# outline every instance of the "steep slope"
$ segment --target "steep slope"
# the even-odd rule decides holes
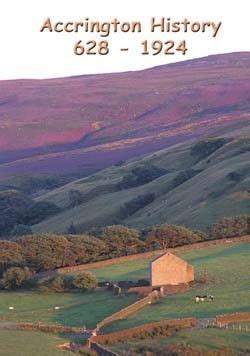
[[[67,232],[72,223],[76,230],[80,232],[95,226],[107,225],[113,223],[122,223],[132,226],[142,228],[165,222],[183,224],[204,230],[219,217],[250,213],[250,124],[246,123],[244,129],[225,132],[217,138],[209,138],[199,143],[193,141],[185,144],[178,144],[172,147],[124,163],[120,166],[114,166],[86,178],[78,180],[50,192],[37,199],[53,202],[63,208],[63,212],[33,227],[33,232]],[[159,172],[158,176],[153,176],[152,172]],[[138,170],[141,174],[138,182]]]
[[[250,97],[250,52],[244,52],[207,57],[158,67],[142,71],[100,75],[89,75],[62,79],[5,81],[0,81],[0,180],[6,180],[13,176],[44,173],[49,174],[68,174],[79,172],[84,175],[109,166],[117,161],[156,151],[194,138],[205,137],[221,129],[233,130],[237,127],[242,128],[249,119]]]

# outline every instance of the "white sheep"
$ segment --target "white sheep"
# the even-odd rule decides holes
[[[8,310],[9,309],[10,310],[14,310],[15,308],[13,306],[9,306]]]

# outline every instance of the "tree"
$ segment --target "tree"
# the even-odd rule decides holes
[[[69,247],[65,253],[64,264],[65,266],[74,265],[92,262],[96,261],[105,257],[108,252],[108,248],[107,244],[103,241],[87,234],[81,235],[68,235],[67,238],[70,243]]]
[[[20,263],[23,259],[21,251],[21,247],[15,242],[3,240],[0,240],[0,275],[2,275],[7,268],[7,267],[12,266],[16,263]]]
[[[215,238],[227,238],[241,236],[248,234],[249,234],[250,230],[250,216],[244,215],[239,215],[241,216],[230,217],[226,217],[221,219],[216,223],[212,225],[211,230],[211,235]]]
[[[3,278],[3,284],[6,289],[14,290],[21,287],[31,278],[32,274],[28,267],[23,267],[25,268],[17,267],[11,267],[4,273]]]
[[[141,233],[137,230],[121,225],[112,225],[103,228],[99,236],[105,243],[109,246],[110,252],[112,256],[117,255],[132,254],[142,250],[145,245],[143,241],[140,240]]]
[[[77,231],[75,226],[73,222],[71,222],[71,223],[67,230],[68,233],[73,235],[77,234]]]
[[[200,241],[204,238],[202,235],[194,232],[191,230],[182,226],[166,224],[162,224],[152,228],[146,236],[146,243],[148,246],[159,247],[163,249],[170,248],[186,244],[193,243]]]
[[[45,235],[29,235],[19,238],[17,241],[21,248],[22,253],[28,265],[38,271],[53,269],[61,267],[65,265],[64,260],[69,247],[70,243],[65,237],[61,236],[43,234]]]
[[[82,272],[73,277],[72,284],[74,287],[83,291],[94,288],[97,286],[97,280],[95,276],[89,272]]]
[[[83,193],[75,189],[71,189],[69,192],[69,207],[75,207],[83,203],[84,199],[84,197]]]

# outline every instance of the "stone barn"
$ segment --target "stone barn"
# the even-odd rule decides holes
[[[186,284],[194,280],[194,270],[193,266],[189,264],[185,261],[171,253],[167,252],[153,260],[150,265],[150,278],[151,286],[176,285],[182,284]]]

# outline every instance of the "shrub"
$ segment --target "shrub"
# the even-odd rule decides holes
[[[66,289],[65,277],[61,275],[56,275],[58,276],[50,277],[46,277],[41,279],[37,281],[37,287],[42,291],[47,293],[49,292],[53,292],[60,293],[65,291]]]
[[[230,217],[226,217],[221,219],[216,223],[212,225],[211,229],[211,233],[214,238],[227,238],[241,236],[248,234],[250,231],[250,217],[248,216],[242,215],[240,216]]]
[[[31,278],[32,274],[28,267],[21,268],[19,267],[11,267],[4,273],[3,278],[3,284],[5,289],[15,290],[21,287]]]
[[[73,287],[80,290],[85,291],[89,289],[96,288],[98,283],[96,278],[92,273],[88,272],[82,272],[73,277],[73,278],[71,282]]]
[[[11,241],[1,240],[0,243],[0,276],[5,272],[8,267],[15,265],[13,264],[21,263],[23,259],[22,256],[21,251],[21,247],[15,242]]]
[[[236,183],[238,183],[242,181],[244,179],[245,175],[244,176],[243,172],[234,171],[229,173],[228,173],[227,177],[232,181]]]

